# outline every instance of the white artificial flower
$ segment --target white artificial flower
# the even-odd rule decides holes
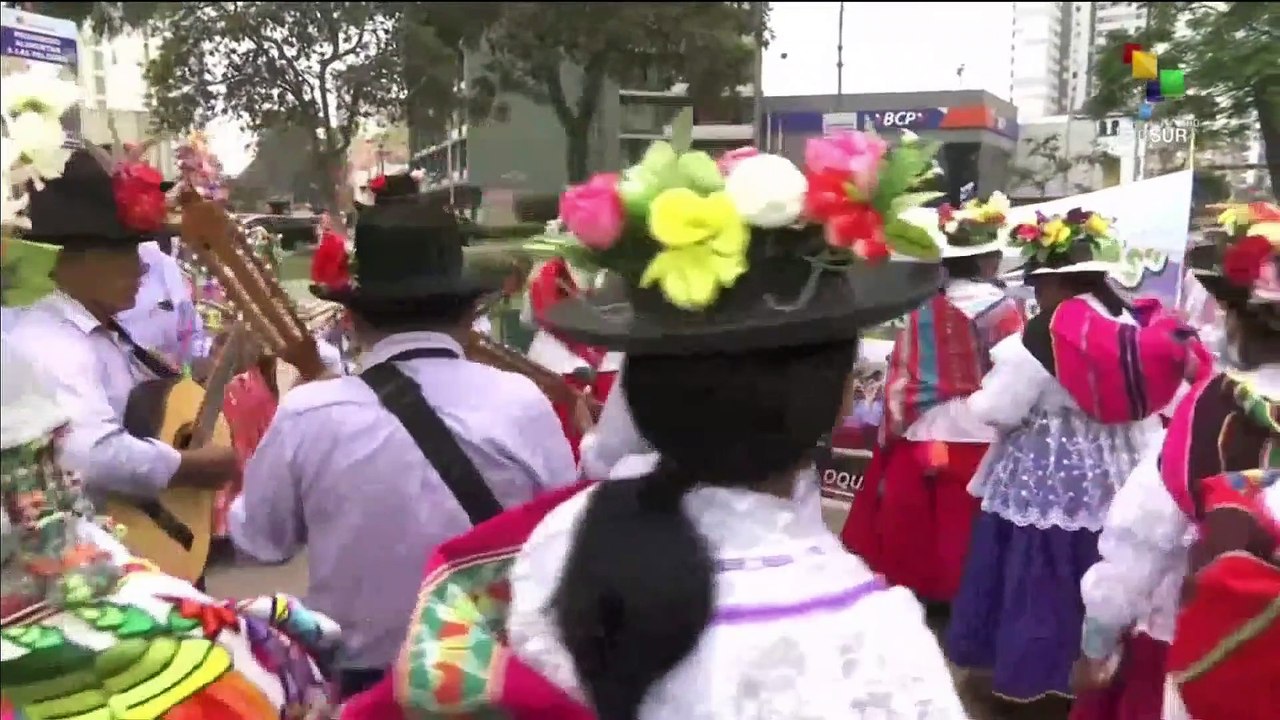
[[[15,117],[25,113],[34,112],[51,119],[60,119],[64,113],[81,99],[81,91],[76,83],[32,71],[6,76],[0,86],[0,102],[7,117]]]
[[[959,223],[956,219],[952,219],[945,223],[943,229],[947,234],[953,234],[957,232],[959,228]]]
[[[925,179],[931,178],[943,175],[944,171],[936,160],[932,162],[930,169],[924,173],[922,177]]]
[[[906,129],[900,130],[900,136],[902,144],[914,144],[919,140],[919,136],[915,133]]]
[[[762,228],[778,228],[792,225],[801,214],[808,183],[803,173],[790,161],[780,156],[771,154],[761,154],[742,159],[735,165],[726,179],[724,191],[730,199],[746,224]]]
[[[47,117],[35,112],[25,112],[10,120],[7,124],[9,139],[19,152],[22,159],[38,177],[46,180],[61,176],[65,165],[71,154],[63,145],[65,138],[60,119]]]
[[[939,247],[945,247],[947,243],[946,237],[939,228],[939,217],[937,209],[920,206],[906,210],[899,214],[898,219],[909,224],[922,228]]]
[[[995,191],[991,195],[985,205],[985,209],[989,212],[1007,214],[1011,208],[1011,203],[1005,194],[999,191]]]

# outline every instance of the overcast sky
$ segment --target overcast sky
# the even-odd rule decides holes
[[[845,4],[843,92],[847,93],[900,92],[951,89],[985,89],[1004,97],[1009,89],[1012,3],[928,2],[850,2]],[[764,56],[763,86],[766,96],[836,93],[839,2],[788,2],[772,4],[772,27],[776,37]],[[246,148],[253,136],[238,131],[232,122],[214,122],[209,129],[210,142],[229,174],[240,173],[253,156]],[[964,74],[958,78],[955,71],[964,64]]]
[[[928,2],[846,2],[843,29],[843,89],[844,93],[898,92],[951,89],[987,89],[1005,97],[1009,90],[1012,3]],[[837,48],[839,36],[839,2],[773,3],[771,25],[776,36],[765,55],[762,86],[766,96],[832,94],[837,90]],[[956,70],[962,64],[966,68],[959,79]]]

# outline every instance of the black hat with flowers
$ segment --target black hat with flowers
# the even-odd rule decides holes
[[[413,184],[412,193],[404,183],[389,180],[375,191],[376,204],[363,207],[358,214],[351,258],[325,264],[332,269],[311,286],[312,294],[322,299],[340,303],[356,310],[407,310],[418,304],[439,299],[476,297],[500,288],[506,275],[490,267],[467,265],[463,251],[464,241],[458,217],[440,202],[431,200],[417,193],[416,181],[404,174]]]
[[[930,194],[911,192],[930,170],[936,146],[913,141],[891,149],[873,134],[847,132],[809,140],[804,172],[783,157],[742,149],[714,161],[704,152],[688,152],[687,127],[674,143],[655,142],[639,164],[618,175],[599,175],[583,185],[569,188],[561,198],[560,219],[567,232],[536,237],[525,246],[537,254],[564,256],[575,265],[612,271],[627,289],[625,301],[588,295],[568,299],[548,309],[546,322],[566,337],[636,355],[663,355],[734,352],[856,339],[859,330],[898,317],[938,291],[942,278],[935,230],[906,220],[903,214],[932,198]]]
[[[46,181],[40,190],[29,186],[26,214],[31,228],[22,234],[25,240],[72,249],[131,249],[138,244],[155,238],[155,234],[163,231],[168,217],[166,192],[173,184],[164,180],[158,171],[140,159],[129,158],[116,162],[97,149],[77,149],[72,152],[60,176]]]
[[[1212,241],[1192,248],[1188,251],[1186,261],[1195,276],[1219,302],[1239,312],[1249,313],[1280,329],[1280,207],[1270,203],[1257,202],[1228,208],[1218,217],[1221,229],[1207,234]]]
[[[1121,245],[1112,232],[1111,223],[1100,214],[1075,207],[1063,215],[1048,216],[1037,210],[1034,221],[1015,224],[1009,234],[1009,243],[1027,261],[1024,270],[1028,277],[1049,274],[1094,272],[1107,273],[1114,271],[1121,259]]]

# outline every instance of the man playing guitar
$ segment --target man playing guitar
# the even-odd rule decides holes
[[[123,427],[123,414],[132,389],[143,380],[175,375],[177,371],[134,342],[114,317],[133,307],[144,270],[136,248],[163,225],[165,218],[164,184],[155,170],[141,162],[123,163],[108,171],[103,158],[79,149],[69,158],[62,176],[46,183],[42,190],[28,189],[30,230],[24,238],[61,247],[52,277],[57,289],[27,310],[18,326],[10,331],[10,341],[40,355],[42,367],[71,416],[62,462],[79,473],[91,497],[113,493],[147,499],[174,485],[214,490],[236,473],[236,455],[229,446],[178,450],[159,441],[131,436]]]

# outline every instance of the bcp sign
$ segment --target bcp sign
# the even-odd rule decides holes
[[[892,129],[925,130],[935,130],[940,128],[947,113],[945,108],[927,108],[923,109],[873,111],[864,111],[859,113],[859,127],[864,130],[888,130]]]

